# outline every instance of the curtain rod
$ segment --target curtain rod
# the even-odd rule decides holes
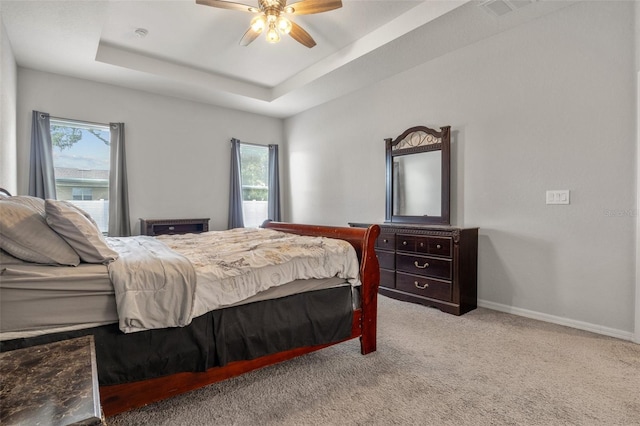
[[[82,120],[72,119],[50,116],[50,120],[54,120],[59,121],[71,123],[76,123],[88,125],[105,127],[109,127],[109,123],[100,123]]]
[[[254,143],[246,142],[241,141],[235,138],[231,138],[238,140],[241,144],[246,145],[261,147],[270,147],[268,146],[273,144],[268,144],[266,145]],[[231,144],[231,141],[230,142]]]

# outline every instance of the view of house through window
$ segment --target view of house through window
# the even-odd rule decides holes
[[[269,150],[267,146],[261,146],[245,144],[241,144],[240,148],[241,178],[242,182],[243,204],[243,214],[245,227],[259,227],[268,217],[268,194]]]
[[[95,220],[103,233],[108,232],[110,148],[110,134],[108,125],[90,124],[69,120],[51,118],[50,125],[53,150],[53,158],[56,187],[56,195],[58,200],[68,200],[90,214]]]

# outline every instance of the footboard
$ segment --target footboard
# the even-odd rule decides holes
[[[232,362],[222,367],[215,367],[203,372],[186,372],[137,382],[100,387],[100,399],[105,415],[109,416],[154,402],[233,377],[237,376],[256,369],[277,363],[327,347],[340,342],[296,348],[250,360]],[[351,335],[347,340],[359,337],[362,355],[376,350],[377,296],[379,281],[379,267],[374,248],[375,241],[381,231],[378,225],[373,225],[368,228],[354,228],[291,224],[278,222],[265,222],[263,227],[299,235],[320,236],[345,240],[354,246],[360,262],[360,278],[362,284],[360,294],[360,308],[354,312]]]
[[[360,277],[362,285],[360,294],[362,315],[360,324],[361,353],[366,354],[376,350],[377,317],[377,297],[380,278],[378,262],[375,251],[375,242],[380,233],[380,228],[377,224],[366,228],[355,228],[308,225],[266,221],[262,227],[300,235],[317,236],[347,240],[355,249],[360,262]]]

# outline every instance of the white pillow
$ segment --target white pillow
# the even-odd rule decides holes
[[[82,211],[71,203],[67,201],[51,200],[45,200],[46,221],[52,229],[65,239],[77,253],[83,262],[92,263],[101,263],[105,264],[117,259],[118,255],[116,251],[109,247],[102,234],[92,221],[88,219]]]
[[[55,264],[77,266],[80,260],[77,254],[68,243],[48,226],[43,215],[26,203],[24,204],[10,200],[15,197],[0,199],[0,248],[15,257],[25,261],[46,264]]]

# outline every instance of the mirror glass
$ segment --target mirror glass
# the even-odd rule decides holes
[[[429,151],[410,155],[396,156],[393,160],[393,182],[394,188],[393,215],[410,216],[441,216],[442,196],[441,192],[442,184],[442,151]]]

